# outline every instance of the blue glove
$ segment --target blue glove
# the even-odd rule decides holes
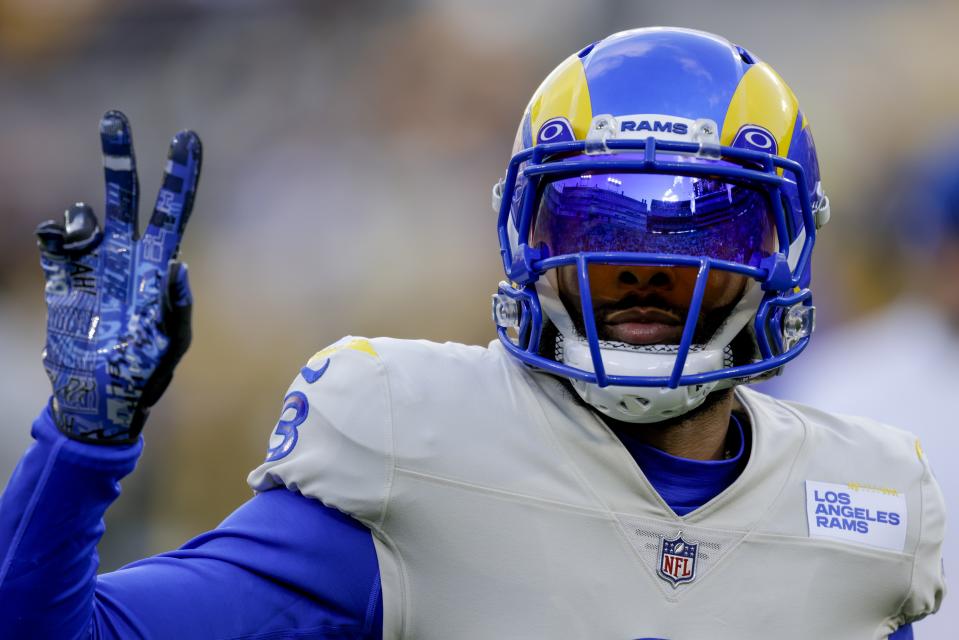
[[[50,220],[39,225],[36,232],[46,279],[45,294],[48,312],[47,339],[42,361],[53,386],[52,412],[59,429],[73,439],[107,444],[135,442],[150,409],[170,383],[174,368],[189,346],[192,301],[185,264],[175,261],[186,222],[191,212],[200,172],[202,149],[198,136],[189,130],[178,133],[172,140],[162,184],[150,222],[142,238],[138,231],[138,184],[129,123],[122,113],[111,110],[102,117],[100,128],[106,186],[105,226],[102,232],[92,208],[80,202],[66,211],[63,223]]]

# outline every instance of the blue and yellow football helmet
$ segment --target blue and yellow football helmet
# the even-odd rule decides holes
[[[813,329],[814,311],[810,289],[810,260],[817,231],[830,217],[810,128],[793,92],[771,67],[743,48],[713,34],[677,28],[645,28],[617,33],[590,45],[563,61],[536,90],[523,116],[505,177],[494,186],[493,200],[506,279],[493,297],[493,318],[506,351],[526,364],[569,378],[582,399],[616,420],[653,423],[682,414],[700,405],[710,392],[771,375],[805,348]],[[632,344],[602,336],[591,291],[591,275],[597,264],[691,270],[696,273],[681,332],[674,344]],[[741,275],[746,284],[718,323],[704,327],[700,314],[711,274]],[[575,270],[576,299],[560,295],[556,272]]]

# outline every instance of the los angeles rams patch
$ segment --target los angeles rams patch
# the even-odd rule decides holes
[[[856,483],[839,484],[807,480],[805,484],[806,490],[806,506],[809,535],[814,538],[826,538],[876,547],[900,552],[904,551],[907,524],[906,497],[901,491]]]

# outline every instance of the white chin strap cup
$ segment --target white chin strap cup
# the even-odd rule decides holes
[[[729,379],[699,385],[681,386],[674,389],[664,387],[602,386],[571,379],[573,387],[585,402],[615,420],[632,423],[655,423],[684,414],[701,405],[709,393],[732,385]],[[672,373],[678,346],[655,345],[619,348],[601,342],[601,349],[605,371],[611,375],[666,377]],[[544,313],[555,325],[562,338],[561,344],[557,345],[556,359],[579,370],[595,372],[588,342],[576,330],[566,309],[546,277],[541,279],[535,284]],[[755,311],[748,308],[759,303],[755,297],[763,295],[758,287],[750,287],[727,321],[709,343],[688,353],[683,372],[686,375],[718,370],[724,367],[729,343]]]
[[[685,414],[702,404],[709,393],[717,388],[718,382],[678,387],[674,389],[666,387],[638,387],[614,386],[600,387],[595,384],[572,380],[572,385],[584,401],[612,419],[632,423],[654,423]],[[661,376],[669,375],[675,360],[675,351],[662,352],[616,350],[603,348],[604,365],[609,375],[638,375]],[[689,353],[684,369],[685,374],[701,373],[722,368],[724,360],[723,350],[708,349]],[[562,360],[567,364],[580,369],[592,371],[593,367],[589,347],[585,340],[565,338],[563,343]]]

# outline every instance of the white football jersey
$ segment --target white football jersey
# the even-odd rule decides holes
[[[901,625],[935,612],[944,591],[940,552],[944,531],[943,499],[915,438],[906,432],[858,418],[840,417],[774,399],[742,387],[735,392],[749,421],[751,449],[746,468],[731,486],[700,508],[680,518],[663,502],[614,433],[557,379],[519,364],[496,341],[488,347],[348,337],[313,356],[292,384],[266,460],[248,479],[256,492],[283,485],[354,516],[372,530],[383,584],[384,639],[672,639],[882,639]]]

